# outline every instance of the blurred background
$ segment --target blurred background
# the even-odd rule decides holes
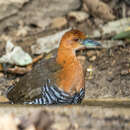
[[[59,130],[114,130],[126,130],[130,129],[130,109],[129,111],[130,103],[130,0],[5,0],[0,0],[0,104],[1,102],[0,111],[1,116],[0,119],[0,130],[46,130],[50,129]],[[58,45],[61,38],[64,33],[72,28],[77,29],[85,33],[88,38],[98,41],[102,44],[103,48],[96,50],[86,50],[81,52],[77,52],[77,55],[81,55],[87,58],[84,63],[87,67],[86,72],[86,95],[82,105],[73,106],[47,107],[39,106],[11,105],[5,103],[9,102],[6,96],[7,91],[9,87],[19,81],[20,78],[33,69],[34,65],[39,63],[39,61],[44,58],[49,58],[56,55]]]

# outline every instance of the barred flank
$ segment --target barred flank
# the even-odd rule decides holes
[[[50,80],[47,80],[46,84],[41,88],[41,98],[38,98],[30,102],[25,102],[25,104],[41,104],[45,105],[54,104],[76,104],[81,103],[81,102],[85,95],[85,89],[82,88],[79,93],[76,93],[72,96],[71,96],[56,86],[52,86],[50,83]]]

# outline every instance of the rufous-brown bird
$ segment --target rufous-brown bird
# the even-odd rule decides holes
[[[76,50],[83,49],[83,48],[99,46],[101,45],[97,42],[96,42],[86,39],[86,37],[83,33],[78,30],[70,30],[64,34],[61,40],[58,50],[56,58],[52,58],[47,60],[42,60],[41,63],[37,64],[31,72],[22,77],[18,83],[8,91],[7,96],[13,103],[37,104],[74,104],[81,103],[81,102],[85,95],[85,77],[82,65],[76,56]]]

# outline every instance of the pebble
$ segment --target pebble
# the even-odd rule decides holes
[[[128,17],[130,17],[130,11],[129,9],[127,13]]]
[[[8,63],[14,65],[24,66],[29,64],[32,63],[32,59],[30,55],[23,50],[20,46],[16,46],[9,40],[8,40],[5,47],[6,53],[6,54],[1,57],[0,58],[0,63],[5,64],[3,63]]]
[[[73,18],[78,22],[81,22],[88,18],[89,16],[86,12],[80,11],[73,11],[69,13],[68,16],[68,17]]]
[[[52,20],[50,17],[45,18],[47,19],[42,20],[42,17],[41,19],[39,18],[40,19],[35,22],[36,25],[44,30],[47,28],[45,27],[47,27],[51,24]]]
[[[34,125],[30,125],[27,129],[26,127],[26,130],[36,130],[35,126]]]
[[[1,71],[0,73],[0,78],[3,77],[4,77],[4,75]]]
[[[35,45],[31,46],[31,49],[33,54],[37,54],[46,53],[44,52],[48,53],[53,50],[53,49],[58,48],[59,44],[59,42],[64,33],[70,30],[70,28],[63,30],[54,34],[44,37],[42,37],[38,39],[37,38],[37,43]],[[48,43],[49,40],[49,45]]]
[[[54,19],[53,20],[51,24],[51,28],[58,28],[59,29],[63,27],[67,24],[67,21],[65,17],[58,17]]]
[[[0,102],[9,102],[8,98],[4,97],[5,96],[0,96]]]
[[[109,5],[103,2],[104,1],[96,0],[83,0],[84,4],[86,4],[87,8],[88,6],[89,13],[95,17],[95,16],[100,18],[104,20],[110,21],[115,19],[115,17],[113,13],[112,12],[111,6],[110,8]]]
[[[90,57],[96,54],[96,51],[87,51],[87,56]]]
[[[127,75],[129,72],[130,71],[125,69],[121,71],[121,75]]]
[[[96,56],[92,56],[90,59],[89,57],[89,61],[95,61],[96,60]]]
[[[95,18],[94,21],[97,26],[100,26],[98,25],[102,26],[104,22],[103,20],[99,18]]]
[[[86,57],[84,56],[78,56],[77,58],[83,66],[85,65]]]
[[[18,130],[18,127],[16,127],[20,124],[20,120],[12,115],[12,114],[8,115],[5,115],[0,117],[0,130]]]

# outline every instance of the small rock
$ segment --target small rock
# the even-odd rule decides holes
[[[29,30],[29,28],[28,27],[24,25],[24,21],[20,20],[19,22],[19,26],[17,30],[16,36],[24,36],[22,37],[26,36]]]
[[[87,56],[90,57],[96,54],[96,51],[87,51]]]
[[[59,46],[59,42],[64,33],[68,31],[69,30],[71,29],[69,28],[70,29],[66,29],[55,34],[52,34],[52,35],[40,38],[37,40],[37,44],[33,45],[31,48],[33,54],[39,54],[47,52],[45,53],[47,53],[56,48]]]
[[[4,74],[0,72],[0,78],[5,76],[4,75]]]
[[[35,126],[33,125],[31,125],[24,130],[36,130]]]
[[[103,20],[98,18],[95,18],[94,21],[97,26],[102,25],[103,25]]]
[[[92,56],[90,59],[89,57],[89,61],[95,61],[96,60],[96,56]]]
[[[62,127],[62,130],[67,130],[71,124],[72,123],[66,120],[64,120],[64,122],[57,123],[53,124],[53,127],[51,127],[55,130],[61,130]]]
[[[77,58],[80,62],[83,67],[85,65],[86,57],[84,56],[77,56]]]
[[[83,10],[88,13],[89,13],[89,10],[86,4],[84,2],[83,5]]]
[[[130,17],[130,11],[129,9],[127,13],[128,17]]]
[[[0,38],[1,40],[6,41],[10,40],[11,38],[11,37],[5,34],[2,34]]]
[[[43,29],[41,30],[45,30],[46,28],[47,27],[51,24],[52,20],[50,17],[48,17],[44,20],[41,18],[40,17],[37,21],[36,19],[36,22],[33,22],[39,27]]]
[[[34,24],[42,26],[43,30],[44,30],[45,27],[48,27],[48,23],[43,21],[46,21],[46,19],[50,18],[52,22],[53,17],[54,18],[64,16],[69,12],[72,10],[76,10],[80,8],[81,4],[81,1],[79,0],[33,0],[35,1],[28,0],[0,0],[0,19],[2,23],[1,24],[0,31],[7,27],[8,26],[12,26],[17,24],[19,18],[23,20],[24,20],[25,24],[27,25]],[[29,3],[29,5],[30,6],[26,7],[23,5],[27,3]],[[16,15],[19,13],[19,9],[23,9],[18,16]],[[13,20],[12,17],[10,17],[8,16],[13,15]],[[43,27],[42,25],[41,20],[43,23]],[[31,1],[31,3],[29,2]],[[9,19],[6,19],[7,18]]]
[[[73,125],[75,129],[79,129],[79,124],[78,123],[74,123]]]
[[[100,26],[100,31],[99,29],[95,29],[92,33],[94,34],[92,34],[94,39],[94,37],[101,37],[102,35],[103,39],[107,39],[104,37],[107,36],[111,37],[116,34],[118,34],[124,31],[124,27],[125,29],[129,28],[130,18],[129,16],[128,18],[124,18],[114,21],[109,22],[106,24],[102,26]],[[104,42],[108,43],[111,42],[112,44],[113,47],[114,45],[114,43],[112,43],[116,41],[111,40],[107,40]],[[122,44],[124,43],[122,41],[118,41]]]
[[[67,24],[67,21],[65,17],[58,17],[54,19],[53,20],[51,24],[51,28],[59,28],[59,29],[63,27]]]
[[[125,69],[121,71],[121,75],[127,75],[129,72],[129,70]]]
[[[29,0],[19,0],[21,1],[17,0],[5,0],[7,1],[3,0],[0,0],[0,20],[4,19],[5,18],[10,16],[11,15],[16,14],[19,10],[25,3],[29,2]]]
[[[15,119],[13,115],[3,115],[5,116],[1,116],[0,119],[0,130],[18,130],[18,125],[20,124],[20,120],[16,118]]]
[[[83,0],[84,4],[86,4],[87,8],[88,6],[89,12],[89,14],[90,12],[93,16],[102,18],[103,19],[109,21],[115,19],[115,17],[112,12],[112,10],[109,6],[109,5],[99,0]]]
[[[69,13],[68,16],[68,17],[73,18],[78,22],[81,22],[88,18],[89,16],[86,12],[80,11],[73,11]]]
[[[6,48],[6,54],[1,57],[0,58],[0,63],[11,63],[9,64],[24,66],[28,64],[32,63],[32,59],[30,55],[28,53],[24,52],[24,50],[19,46],[14,46],[12,42],[11,41],[7,41]]]
[[[23,37],[27,35],[28,33],[29,28],[27,27],[20,27],[17,32],[16,36],[23,36]]]
[[[4,97],[5,96],[0,96],[0,100],[1,104],[3,102],[9,102],[8,98]]]

